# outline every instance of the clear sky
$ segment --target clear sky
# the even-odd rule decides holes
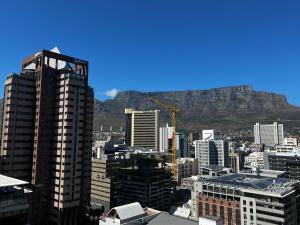
[[[157,91],[199,89],[245,84],[252,84],[255,89],[276,92],[286,95],[291,103],[300,105],[300,0],[228,0],[224,1],[204,0],[61,0],[43,1],[39,0],[9,0],[0,2],[0,88],[2,89],[7,72],[19,72],[21,59],[42,49],[50,49],[57,45],[62,53],[90,61],[90,84],[95,90],[96,97],[102,99],[108,98],[103,94],[110,89],[124,90]],[[115,94],[112,90],[109,94]]]

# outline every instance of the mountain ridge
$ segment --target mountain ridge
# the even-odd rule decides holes
[[[194,131],[206,128],[239,128],[252,126],[255,121],[269,121],[273,120],[280,121],[293,121],[300,120],[300,108],[294,105],[289,104],[287,98],[283,95],[271,92],[261,91],[255,91],[251,85],[238,85],[234,86],[206,89],[208,90],[192,90],[145,92],[131,90],[119,92],[114,99],[103,101],[95,100],[94,116],[94,125],[95,129],[99,129],[101,125],[117,127],[124,126],[125,122],[124,107],[130,107],[138,110],[161,109],[161,125],[170,121],[169,113],[164,109],[152,102],[148,97],[153,97],[167,104],[177,104],[182,111],[178,114],[178,125],[182,130],[189,131]],[[294,124],[298,126],[298,123]]]

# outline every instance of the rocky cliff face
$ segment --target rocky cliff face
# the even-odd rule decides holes
[[[220,128],[224,127],[233,128],[238,128],[252,125],[256,121],[265,121],[280,120],[291,121],[296,119],[300,119],[300,109],[289,104],[285,96],[272,93],[262,92],[258,92],[248,85],[228,87],[205,90],[182,91],[160,92],[149,92],[127,91],[121,92],[112,100],[108,100],[103,102],[99,101],[95,101],[95,112],[94,125],[95,129],[99,129],[100,125],[118,127],[124,124],[124,107],[130,107],[138,110],[161,109],[161,118],[162,124],[170,120],[168,112],[164,109],[152,102],[148,97],[153,97],[165,103],[178,105],[181,111],[178,116],[178,127],[184,130],[197,130],[205,128]]]

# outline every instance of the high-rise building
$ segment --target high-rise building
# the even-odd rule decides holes
[[[139,147],[154,149],[159,149],[159,110],[141,111],[137,111],[130,108],[125,108],[126,120],[126,142],[128,146]]]
[[[198,140],[196,141],[195,142],[195,156],[198,160],[199,168],[199,172],[201,172],[201,168],[202,166],[213,165],[219,165],[227,167],[229,166],[229,145],[228,141],[219,140],[209,141]]]
[[[279,145],[284,145],[284,135],[283,124],[279,124],[276,122],[272,123],[274,124],[264,124],[256,123],[254,126],[254,134],[255,144],[260,145],[270,146]]]
[[[166,126],[167,127],[160,127],[160,129],[159,136],[160,134],[159,143],[159,148],[160,152],[171,152],[172,150],[172,145],[173,131],[173,127],[169,127],[167,123]]]
[[[2,172],[13,177],[30,181],[33,186],[33,195],[31,211],[31,224],[76,224],[84,214],[85,206],[89,205],[90,189],[92,136],[93,118],[93,91],[88,85],[88,62],[61,54],[55,47],[52,51],[43,50],[23,60],[21,73],[8,75],[5,85],[2,130],[1,154],[4,158]]]
[[[160,152],[165,152],[165,153],[169,152],[170,153],[172,152],[173,138],[173,127],[169,127],[167,123],[166,127],[160,127],[159,137],[159,148]],[[190,155],[188,143],[188,141],[184,134],[182,133],[176,133],[176,157],[179,158],[189,157]]]

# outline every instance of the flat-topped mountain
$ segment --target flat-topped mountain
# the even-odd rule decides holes
[[[114,99],[101,102],[102,101],[95,100],[94,119],[94,128],[98,130],[102,124],[105,127],[113,126],[115,128],[125,125],[124,107],[130,107],[138,110],[161,109],[161,123],[163,124],[170,121],[170,113],[149,99],[151,97],[155,98],[167,104],[176,104],[180,109],[178,116],[178,128],[182,130],[191,131],[198,131],[204,128],[212,128],[219,129],[228,128],[232,129],[252,126],[254,122],[258,121],[265,122],[270,122],[274,120],[283,122],[288,126],[298,126],[300,123],[300,108],[289,104],[285,96],[274,93],[270,93],[261,91],[256,91],[249,85],[218,88],[203,90],[173,91],[163,92],[151,92],[127,91],[118,93]]]

